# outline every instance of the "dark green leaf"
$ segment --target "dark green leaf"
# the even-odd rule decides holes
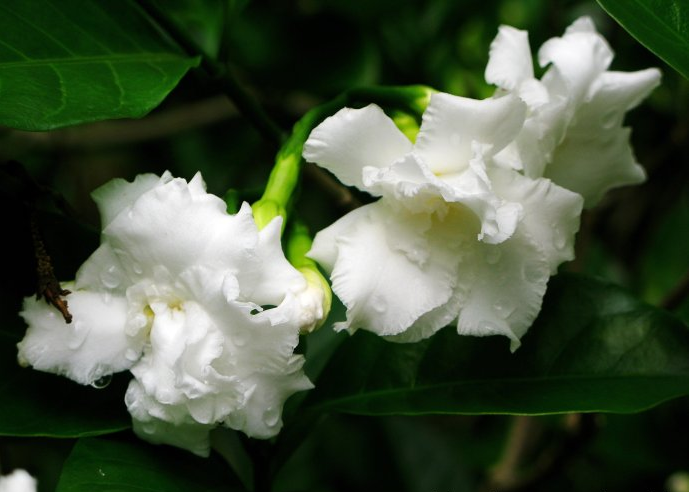
[[[108,388],[99,390],[89,387],[85,387],[61,377],[43,373],[27,368],[21,368],[16,361],[16,338],[12,333],[3,329],[0,333],[0,397],[0,435],[17,436],[78,437],[105,434],[120,431],[130,426],[130,419],[124,403],[124,394],[128,378],[123,375],[114,379]]]
[[[599,4],[620,24],[641,43],[686,77],[689,78],[689,3],[685,0],[598,0]]]
[[[198,458],[186,452],[167,447],[154,447],[141,442],[122,442],[102,439],[86,438],[78,441],[66,463],[57,488],[57,492],[118,492],[122,491],[179,492],[205,492],[242,490],[228,468],[216,457],[209,459]]]
[[[603,411],[624,413],[644,410],[666,400],[689,393],[689,328],[669,314],[638,301],[616,286],[582,276],[560,275],[552,279],[540,316],[524,338],[522,347],[514,354],[509,353],[507,340],[501,337],[474,338],[458,336],[453,328],[446,328],[429,339],[415,344],[394,344],[365,332],[359,332],[341,346],[320,378],[306,405],[312,412],[339,411],[368,415],[445,413],[464,414],[536,414]]]
[[[54,0],[4,0],[0,5],[0,124],[26,130],[47,130],[63,126],[106,119],[143,116],[159,104],[176,85],[188,69],[198,64],[198,59],[185,55],[152,25],[133,0],[113,2],[99,2],[88,0],[72,0],[65,2]]]

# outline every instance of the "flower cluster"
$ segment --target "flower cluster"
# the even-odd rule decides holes
[[[138,435],[150,441],[177,445],[203,456],[209,453],[209,430],[220,423],[254,437],[268,438],[280,431],[282,404],[292,393],[313,387],[302,371],[303,357],[294,353],[300,330],[323,314],[309,311],[319,309],[305,278],[285,260],[280,243],[281,218],[277,218],[259,231],[246,203],[236,215],[227,215],[224,201],[207,193],[200,174],[188,183],[167,173],[162,176],[139,175],[133,183],[115,179],[92,194],[99,207],[103,228],[101,245],[81,267],[74,283],[65,286],[73,292],[67,297],[74,322],[66,324],[48,304],[26,297],[22,314],[29,326],[25,338],[18,344],[20,361],[37,369],[63,375],[85,385],[111,374],[128,369],[134,376],[124,397]]]
[[[378,106],[342,110],[315,128],[304,145],[304,159],[328,169],[344,183],[381,198],[344,216],[316,236],[310,255],[330,272],[334,291],[347,307],[346,320],[337,327],[352,331],[362,328],[397,341],[414,341],[427,337],[456,319],[459,334],[482,335],[502,334],[510,338],[514,350],[538,313],[549,277],[557,271],[558,265],[573,258],[573,244],[583,206],[592,206],[611,187],[642,181],[643,169],[635,162],[629,142],[629,130],[621,126],[625,112],[643,99],[660,82],[658,69],[629,73],[607,71],[613,53],[587,17],[572,23],[563,37],[549,40],[539,50],[539,63],[548,68],[540,80],[535,78],[526,32],[503,26],[491,47],[486,79],[499,87],[492,99],[476,100],[440,93],[432,95],[415,142],[411,142]]]

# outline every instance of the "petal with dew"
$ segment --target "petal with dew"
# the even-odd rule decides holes
[[[522,230],[518,228],[517,233],[508,240],[498,245],[489,245],[481,243],[474,250],[474,256],[462,262],[459,282],[464,284],[467,294],[466,300],[460,311],[457,327],[459,334],[479,336],[500,335],[507,336],[511,341],[512,351],[519,347],[521,338],[531,325],[540,310],[550,273],[550,266],[540,246]]]
[[[431,217],[426,214],[412,214],[395,209],[396,205],[383,200],[363,207],[366,213],[359,212],[357,221],[335,239],[338,255],[331,276],[334,291],[347,307],[347,321],[339,327],[353,331],[359,327],[383,335],[394,335],[406,330],[419,316],[447,302],[454,291],[458,258],[456,243],[437,248],[437,240],[428,232],[431,227]]]
[[[89,384],[104,376],[130,368],[140,356],[143,345],[142,340],[126,336],[124,329],[127,311],[126,302],[123,297],[74,289],[66,298],[73,317],[72,323],[66,324],[55,308],[42,301],[27,297],[24,301],[23,309],[20,314],[28,325],[25,337],[18,345],[18,360],[24,365],[28,364],[39,370],[65,376],[81,384]],[[72,283],[65,283],[64,288],[73,289]]]
[[[519,226],[538,243],[545,255],[550,266],[550,273],[555,274],[559,265],[574,258],[574,239],[579,226],[583,202],[581,195],[561,187],[546,179],[529,179],[516,172],[502,169],[492,169],[491,176],[494,189],[499,196],[510,201],[520,203],[523,208],[523,216]]]
[[[526,105],[517,96],[509,95],[493,99],[477,100],[441,93],[432,94],[430,104],[423,115],[423,121],[413,150],[429,167],[431,171],[437,175],[463,172],[469,165],[478,143],[484,150],[486,155],[494,155],[516,137],[523,124],[526,112]]]
[[[304,145],[303,155],[306,160],[317,164],[333,173],[345,184],[366,190],[362,180],[362,171],[364,167],[370,166],[378,168],[388,166],[406,154],[411,150],[412,143],[385,113],[380,107],[372,104],[360,109],[344,108],[332,116],[327,118],[312,131]]]
[[[557,148],[551,164],[546,168],[545,177],[559,185],[580,194],[584,197],[584,207],[589,208],[596,205],[607,191],[616,187],[643,182],[645,178],[645,170],[636,162],[629,140],[631,131],[627,128],[604,130],[593,136],[572,134]]]

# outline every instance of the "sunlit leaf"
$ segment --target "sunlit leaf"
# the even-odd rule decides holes
[[[641,43],[689,79],[689,3],[685,0],[598,0],[599,4],[618,22]]]
[[[143,116],[159,104],[176,85],[188,69],[198,64],[198,59],[184,54],[153,25],[133,0],[113,2],[38,0],[4,0],[0,5],[0,124],[26,130],[47,130],[63,126],[106,119]]]

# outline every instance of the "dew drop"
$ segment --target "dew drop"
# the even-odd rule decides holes
[[[132,268],[135,274],[136,273],[138,275],[142,274],[143,270],[140,264],[135,262],[132,264]]]
[[[245,346],[247,342],[247,337],[243,334],[239,334],[238,332],[232,339],[233,344],[237,347],[241,347]]]
[[[374,311],[381,314],[387,312],[387,302],[382,295],[377,295],[372,298],[371,302]]]
[[[263,419],[265,423],[268,427],[275,427],[278,423],[280,419],[280,408],[271,406],[266,409],[263,414]]]
[[[105,375],[92,382],[91,385],[93,388],[100,389],[106,388],[111,382],[112,380],[112,375]]]
[[[120,285],[120,280],[116,272],[116,268],[114,265],[100,273],[100,278],[104,286],[111,289],[115,288]]]
[[[478,325],[478,329],[481,334],[489,335],[496,334],[500,333],[499,327],[495,323],[488,321],[481,321]]]
[[[124,355],[126,359],[133,362],[136,361],[139,357],[139,352],[131,348],[130,348],[125,351],[125,355]]]
[[[506,319],[515,311],[516,307],[512,301],[508,299],[500,299],[493,304],[493,307],[500,318]]]
[[[101,477],[105,477],[106,475],[104,471],[100,468],[98,469],[98,473]]]
[[[564,232],[559,228],[554,228],[553,233],[553,240],[555,248],[559,250],[563,250],[566,245],[566,238]]]
[[[523,267],[522,271],[522,275],[524,279],[528,282],[535,283],[539,282],[543,276],[541,270],[537,264],[533,263],[526,263]]]
[[[104,304],[110,304],[110,303],[112,299],[112,295],[109,291],[105,291],[101,293],[101,298]]]
[[[90,329],[87,325],[79,321],[75,321],[73,326],[71,335],[67,343],[68,348],[73,350],[77,349],[83,345],[88,334]]]
[[[487,263],[493,265],[497,264],[500,259],[502,255],[501,250],[496,247],[489,247],[485,254],[485,259]]]

